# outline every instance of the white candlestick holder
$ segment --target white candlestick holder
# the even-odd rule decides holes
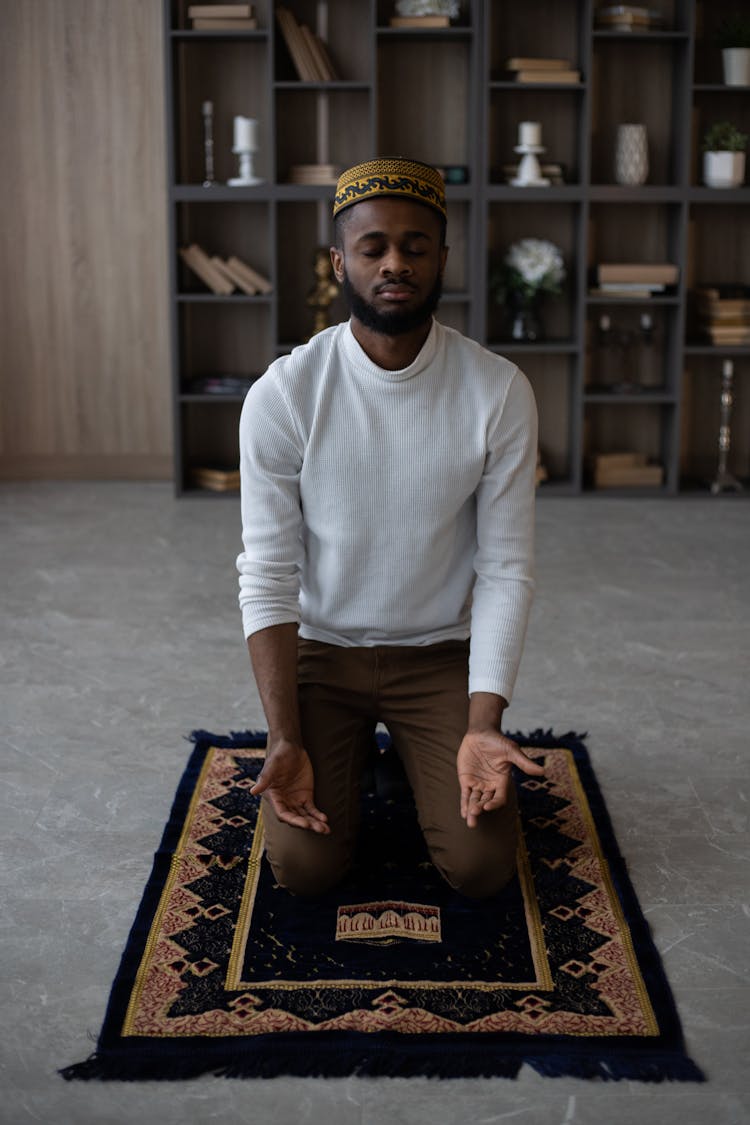
[[[229,186],[251,186],[260,184],[265,181],[255,176],[254,171],[254,161],[255,151],[248,149],[239,149],[235,147],[231,150],[239,157],[239,175],[228,180]]]
[[[538,156],[546,152],[546,147],[541,145],[518,144],[513,150],[522,156],[516,177],[511,181],[513,186],[534,187],[549,186],[551,181],[542,176]]]

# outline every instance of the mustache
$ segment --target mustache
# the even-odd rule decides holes
[[[385,282],[376,287],[375,292],[379,293],[388,289],[395,288],[405,288],[414,291],[416,287],[413,284],[406,280],[396,280],[392,279]]]

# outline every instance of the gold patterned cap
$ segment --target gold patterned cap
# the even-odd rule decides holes
[[[421,162],[402,158],[374,160],[359,164],[344,172],[338,180],[333,207],[334,218],[344,209],[364,200],[381,197],[400,197],[425,204],[435,209],[446,219],[447,214],[444,181],[437,169]]]

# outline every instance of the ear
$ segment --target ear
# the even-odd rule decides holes
[[[440,267],[439,269],[440,275],[442,278],[446,265],[449,248],[446,244],[441,248],[440,255]]]
[[[344,278],[344,263],[343,252],[338,248],[334,247],[330,247],[330,253],[334,274],[337,282],[342,283]]]

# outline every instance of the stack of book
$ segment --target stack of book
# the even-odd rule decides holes
[[[302,81],[311,82],[320,82],[337,81],[339,77],[331,60],[327,45],[305,25],[299,24],[292,11],[280,5],[276,10],[277,21],[297,74]]]
[[[515,81],[522,84],[537,83],[552,84],[556,83],[571,84],[578,84],[581,78],[580,71],[573,68],[570,60],[545,57],[511,57],[506,62],[505,67]]]
[[[192,5],[188,7],[188,16],[191,21],[193,30],[253,30],[257,28],[257,19],[255,18],[253,5],[245,3],[231,3],[229,4],[214,4]]]
[[[595,13],[595,25],[598,29],[631,32],[654,30],[663,27],[663,16],[658,10],[625,4],[616,4],[597,9]]]
[[[220,492],[240,490],[240,469],[229,469],[206,466],[198,466],[191,469],[190,474],[191,483],[200,488]]]
[[[289,172],[289,182],[296,184],[319,185],[325,185],[336,184],[341,171],[338,167],[332,164],[301,164],[292,166]]]
[[[185,389],[188,394],[200,395],[204,394],[233,396],[237,397],[245,395],[256,379],[252,377],[216,374],[217,375],[195,377],[185,380]]]
[[[623,452],[621,453],[599,454],[593,457],[591,463],[594,487],[601,489],[624,487],[659,487],[663,482],[663,465],[649,462],[645,454],[634,452]]]
[[[272,291],[272,282],[235,256],[225,260],[217,256],[209,256],[198,244],[192,244],[188,247],[180,248],[179,253],[185,263],[207,286],[214,293],[225,296],[239,289],[248,295],[266,295]]]
[[[434,28],[445,28],[450,26],[450,17],[447,15],[419,15],[415,16],[397,16],[391,17],[389,22],[391,27],[398,28],[433,29]]]
[[[727,286],[719,286],[700,288],[695,291],[699,326],[702,334],[706,336],[716,345],[734,346],[750,344],[750,286],[739,285]]]
[[[664,293],[668,287],[677,285],[679,278],[679,266],[672,263],[599,263],[592,269],[590,295],[640,299]]]

